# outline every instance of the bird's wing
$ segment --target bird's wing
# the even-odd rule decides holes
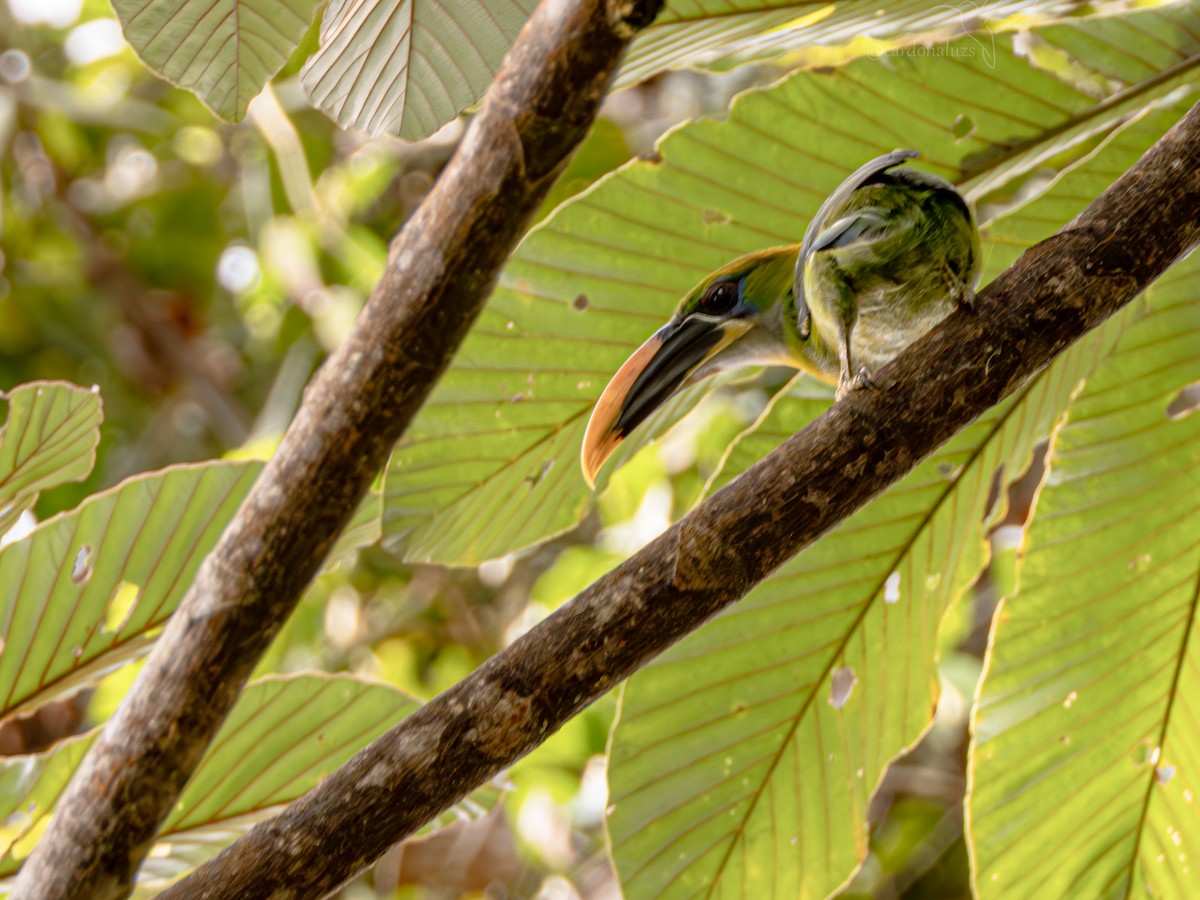
[[[862,241],[878,240],[879,234],[886,226],[886,220],[879,210],[867,207],[837,221],[818,235],[809,250],[810,254],[827,250],[840,249]]]
[[[910,159],[918,157],[919,153],[914,150],[895,150],[865,163],[847,178],[824,202],[810,221],[805,233],[800,251],[798,255],[794,277],[794,295],[797,311],[797,325],[802,336],[807,336],[810,328],[810,318],[803,287],[805,263],[808,257],[817,247],[823,236],[834,229],[826,229],[825,222],[834,211],[842,206],[853,192],[879,174]]]

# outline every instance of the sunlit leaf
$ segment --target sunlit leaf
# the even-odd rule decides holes
[[[610,754],[610,835],[617,869],[627,896],[681,895],[699,891],[751,897],[762,891],[791,896],[824,896],[843,882],[866,852],[866,804],[889,760],[921,737],[938,698],[935,658],[938,626],[946,609],[980,571],[994,478],[1010,479],[1025,469],[1033,446],[1047,435],[1084,379],[1140,311],[1132,307],[1065,352],[1010,399],[970,425],[896,486],[801,554],[732,609],[634,676],[626,687]],[[1183,106],[1132,121],[1060,179],[1054,188],[989,225],[990,234],[1033,241],[1067,223],[1091,198],[1095,181],[1121,173],[1187,108]],[[797,392],[779,399],[761,427],[735,446],[723,478],[729,479],[821,412],[826,402],[807,396],[802,382]]]
[[[308,791],[363,746],[416,709],[420,702],[389,686],[346,675],[305,674],[285,677],[268,677],[251,683],[240,697],[161,829],[158,842],[139,872],[143,886],[172,880],[220,850],[252,825]],[[0,870],[0,877],[12,875],[44,830],[69,777],[99,733],[98,729],[59,744],[46,753],[0,759]],[[472,810],[487,810],[498,796],[495,787],[472,794]]]
[[[77,509],[45,521],[26,537],[0,550],[0,648],[0,718],[33,708],[97,678],[110,669],[146,651],[154,633],[180,601],[198,567],[241,502],[261,467],[258,463],[217,463],[174,468],[130,479],[112,489],[90,497]]]
[[[48,814],[66,788],[71,776],[93,742],[98,731],[85,736],[67,739],[46,752],[0,758],[0,879],[13,874],[22,859],[29,854],[49,823]]]
[[[699,0],[695,2],[670,2],[652,27],[636,38],[617,78],[618,86],[636,83],[666,70],[693,67],[724,69],[754,61],[778,62],[779,58],[808,65],[836,65],[861,56],[880,55],[899,46],[925,45],[972,36],[961,45],[960,54],[980,65],[990,65],[996,54],[998,35],[1015,27],[1027,28],[1053,20],[1064,13],[1064,5],[1056,0],[985,0],[951,3],[929,0],[870,0],[866,2],[760,2],[749,5],[727,0]]]
[[[667,318],[680,295],[710,271],[741,253],[798,240],[818,203],[857,163],[902,145],[922,149],[920,165],[954,179],[995,171],[1014,186],[1051,151],[1057,156],[1089,152],[1098,138],[1136,116],[1124,103],[1103,105],[999,44],[993,70],[952,54],[858,62],[829,74],[802,73],[739,99],[725,121],[693,123],[670,134],[660,145],[661,160],[632,162],[564,206],[527,237],[508,264],[479,322],[389,464],[385,485],[384,536],[409,559],[469,563],[501,555],[568,528],[580,519],[590,498],[577,464],[582,432],[594,400],[625,357]],[[622,448],[625,458],[695,402],[694,396],[663,413]],[[1166,102],[1182,76],[1155,78],[1140,86],[1138,103]],[[601,488],[614,463],[601,472]],[[960,134],[964,116],[971,128]]]
[[[799,556],[730,611],[637,674],[626,687],[610,756],[610,832],[615,861],[627,896],[680,896],[704,890],[749,897],[770,884],[787,896],[824,896],[847,878],[866,851],[866,803],[887,762],[925,729],[937,699],[933,655],[940,616],[982,564],[984,518],[993,474],[1001,464],[1019,470],[1048,418],[1064,404],[1097,350],[1093,344],[1074,349],[1011,402],[977,421],[897,486]],[[797,397],[778,405],[760,429],[740,443],[731,461],[733,471],[747,465],[824,409],[828,401]]]
[[[323,571],[330,571],[357,550],[375,544],[380,539],[381,531],[382,497],[378,491],[372,490],[363,498],[351,519],[343,529],[323,563]]]
[[[114,0],[113,4],[127,41],[146,65],[164,79],[195,94],[218,115],[227,120],[239,120],[245,115],[249,102],[282,67],[307,33],[319,4],[316,0],[215,0],[211,3],[189,0]]]
[[[1194,253],[1150,289],[1151,313],[1123,336],[1117,352],[1088,383],[1053,442],[1049,479],[1039,496],[1023,553],[1018,594],[1004,602],[997,615],[974,723],[968,812],[977,892],[981,897],[1048,896],[1195,897],[1200,884],[1195,854],[1200,842],[1196,797],[1200,794],[1200,646],[1197,629],[1200,571],[1200,415],[1169,417],[1167,408],[1183,387],[1197,379],[1200,341],[1200,257]]]
[[[97,391],[59,382],[36,382],[15,387],[4,396],[8,404],[7,421],[0,435],[0,535],[8,531],[24,511],[32,507],[41,491],[71,481],[81,480],[89,474],[94,463],[102,414],[101,400]]]
[[[374,0],[365,4],[339,0],[328,9],[322,26],[321,45],[301,76],[312,102],[342,124],[371,134],[394,133],[411,140],[426,137],[480,99],[516,35],[533,10],[533,0],[507,0],[484,3],[474,0]],[[953,4],[931,0],[808,3],[791,0],[761,0],[749,4],[715,0],[669,0],[653,24],[634,41],[614,84],[617,88],[632,85],[672,69],[691,67],[725,68],[760,60],[776,61],[786,54],[809,66],[842,64],[854,58],[971,35],[961,50],[981,65],[993,65],[998,34],[1051,22],[1073,8],[1059,0],[990,0]],[[1089,5],[1093,14],[1126,8],[1111,0]]]
[[[333,0],[321,25],[321,45],[303,69],[301,80],[312,102],[345,127],[352,127],[373,135],[393,133],[413,141],[431,134],[481,97],[504,55],[537,3],[531,0]]]

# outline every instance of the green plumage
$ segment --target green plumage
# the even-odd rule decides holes
[[[971,304],[980,272],[980,238],[969,206],[952,184],[934,175],[897,166],[916,155],[914,151],[896,151],[869,162],[849,177],[831,196],[812,219],[802,244],[768,249],[742,256],[710,275],[683,298],[672,321],[705,314],[704,301],[715,285],[731,282],[739,285],[740,303],[713,318],[743,319],[753,326],[745,335],[721,350],[692,375],[691,382],[720,369],[757,364],[788,364],[839,386],[839,395],[901,352],[959,305]],[[796,266],[801,253],[805,264]]]
[[[972,303],[981,263],[979,236],[968,206],[952,185],[933,175],[907,169],[876,173],[869,182],[858,186],[827,216],[828,223],[813,243],[803,266],[803,300],[811,317],[810,327],[822,343],[838,348],[840,389],[845,390],[854,376],[882,366],[948,315],[956,306]]]
[[[598,400],[584,437],[580,460],[589,483],[620,441],[679,389],[721,370],[750,365],[787,365],[838,385],[838,397],[857,386],[872,386],[871,372],[891,360],[958,306],[972,303],[981,268],[980,239],[968,204],[949,182],[920,171],[895,168],[916,155],[915,151],[895,151],[868,162],[846,179],[813,216],[802,243],[750,253],[717,270],[684,296],[672,318],[626,361]]]

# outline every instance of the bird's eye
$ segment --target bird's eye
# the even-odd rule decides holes
[[[727,313],[736,305],[738,298],[738,286],[736,282],[722,281],[714,284],[709,287],[701,298],[698,311],[707,315],[721,315]]]

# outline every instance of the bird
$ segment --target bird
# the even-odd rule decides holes
[[[682,298],[671,318],[624,362],[599,397],[586,427],[580,454],[584,479],[592,488],[600,468],[627,436],[678,391],[720,371],[748,366],[779,365],[795,368],[837,387],[836,400],[857,389],[877,387],[871,375],[960,306],[972,307],[981,269],[980,236],[970,204],[948,180],[903,165],[920,155],[914,150],[897,150],[868,161],[844,180],[812,217],[800,243],[761,250],[739,257],[706,277]]]

